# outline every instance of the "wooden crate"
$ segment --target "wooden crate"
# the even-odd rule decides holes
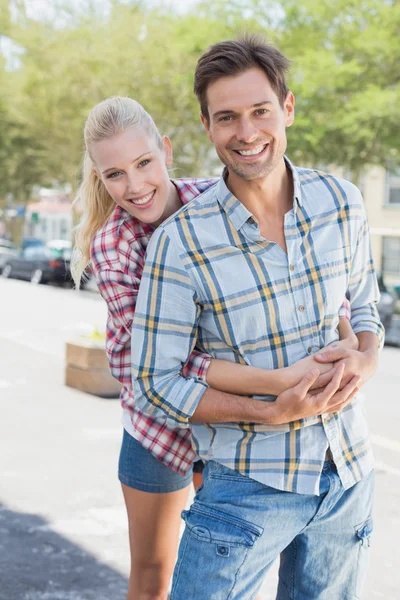
[[[65,385],[66,385],[94,395],[106,398],[118,398],[122,387],[117,380],[113,378],[109,370],[107,357],[104,349],[98,345],[91,345],[89,341],[82,340],[82,342],[66,342],[66,349]]]

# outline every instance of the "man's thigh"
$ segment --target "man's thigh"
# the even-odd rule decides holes
[[[204,470],[204,483],[199,490],[189,511],[184,511],[185,529],[181,543],[173,580],[171,600],[203,600],[208,597],[217,600],[248,600],[254,598],[267,570],[280,553],[307,524],[317,509],[321,499],[282,492],[259,483],[211,461]]]
[[[345,492],[340,484],[337,474],[331,472],[332,485],[315,517],[282,553],[281,560],[277,600],[351,600],[361,598],[361,593],[366,573],[372,529],[372,513],[374,482],[374,474],[372,471],[367,477]]]

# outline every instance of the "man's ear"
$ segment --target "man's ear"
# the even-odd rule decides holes
[[[289,127],[293,124],[295,116],[295,98],[292,92],[290,90],[287,95],[285,100],[284,107],[286,113],[286,117],[285,126]]]
[[[200,117],[203,125],[207,133],[207,135],[210,141],[213,143],[213,136],[211,131],[209,119],[202,113],[200,113]]]
[[[173,151],[172,144],[170,140],[167,136],[163,136],[162,139],[165,156],[166,167],[170,167],[173,163]]]

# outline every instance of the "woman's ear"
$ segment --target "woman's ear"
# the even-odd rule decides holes
[[[98,179],[102,179],[101,178],[100,174],[98,170],[94,165],[93,167],[93,172]]]
[[[173,153],[172,144],[170,140],[167,136],[163,136],[162,139],[165,156],[166,167],[170,167],[173,163]]]

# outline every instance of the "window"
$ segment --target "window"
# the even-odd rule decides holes
[[[400,274],[400,237],[383,237],[383,245],[382,266],[383,273]]]
[[[386,178],[387,182],[386,199],[386,205],[395,205],[400,206],[400,169],[391,172],[387,172],[387,176]]]
[[[60,239],[64,240],[68,240],[68,223],[67,219],[61,219],[60,222]]]

